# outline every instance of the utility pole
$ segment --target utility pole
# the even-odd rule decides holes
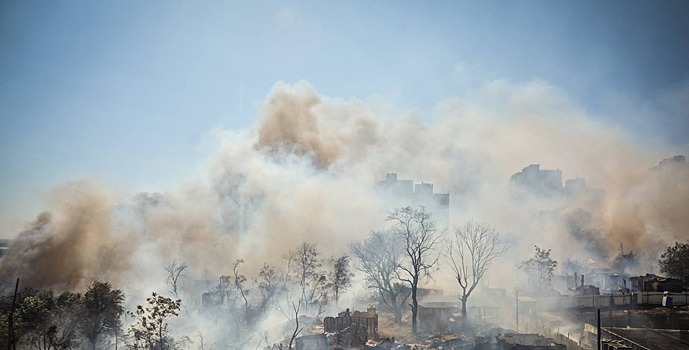
[[[597,349],[600,350],[601,350],[601,311],[599,307],[597,310]]]

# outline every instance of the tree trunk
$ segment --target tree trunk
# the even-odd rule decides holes
[[[463,326],[466,326],[468,322],[467,307],[466,309],[467,297],[465,296],[461,296],[463,297],[459,299],[462,301],[462,311],[461,309],[462,314]]]
[[[395,303],[395,307],[393,310],[393,314],[395,323],[397,324],[401,324],[402,314],[402,312],[400,308]]]
[[[412,284],[412,296],[411,294],[412,300],[411,310],[412,312],[412,333],[415,337],[417,333],[417,319],[418,311],[417,290],[417,284],[415,283],[416,284]]]
[[[392,309],[392,313],[395,318],[395,323],[400,324],[402,324],[402,313],[403,313],[402,309],[404,306],[404,302],[403,300],[401,304],[398,303],[397,298],[397,294],[391,293],[388,297],[392,303],[392,307],[389,307]]]

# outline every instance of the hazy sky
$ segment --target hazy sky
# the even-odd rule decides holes
[[[542,80],[560,89],[589,113],[630,132],[641,141],[647,138],[674,149],[687,150],[689,135],[689,1],[435,1],[431,2],[411,1],[67,1],[0,1],[0,236],[10,236],[40,208],[43,193],[72,178],[92,177],[124,191],[155,191],[196,177],[210,155],[204,141],[213,128],[234,129],[250,127],[256,120],[256,108],[277,81],[294,82],[306,80],[326,96],[385,100],[401,111],[414,109],[430,121],[435,106],[445,98],[466,95],[489,81],[502,80],[514,83]]]

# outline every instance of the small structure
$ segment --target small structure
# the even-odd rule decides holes
[[[591,285],[584,285],[576,288],[575,293],[575,295],[600,295],[600,290],[598,287]]]
[[[440,331],[455,330],[459,329],[461,317],[461,309],[458,302],[423,302],[419,304],[419,323],[420,329],[427,331]]]
[[[652,274],[645,274],[647,275],[636,277],[630,277],[630,283],[632,288],[632,292],[638,291],[639,292],[664,292],[666,291],[674,293],[680,293],[684,290],[685,286],[682,280],[673,278],[666,278]]]
[[[334,333],[343,331],[351,326],[355,326],[358,333],[364,333],[369,338],[377,338],[378,324],[378,315],[375,307],[369,307],[366,312],[356,311],[352,312],[347,308],[344,312],[340,312],[337,317],[325,317],[323,321],[324,329],[324,333]]]

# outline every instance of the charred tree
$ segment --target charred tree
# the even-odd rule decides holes
[[[301,295],[300,298],[305,311],[308,311],[309,305],[320,303],[325,291],[326,279],[324,272],[321,271],[322,263],[318,257],[320,254],[315,245],[307,242],[303,242],[298,246],[296,250],[288,252],[286,259],[290,261],[293,272],[299,286]]]
[[[404,306],[408,297],[407,289],[402,286],[398,278],[404,252],[404,247],[392,231],[373,231],[367,240],[352,243],[349,248],[359,261],[355,268],[364,273],[368,288],[374,291],[378,295],[379,299],[393,315],[395,322],[400,324]]]
[[[392,230],[403,243],[404,253],[404,259],[399,269],[398,278],[409,284],[411,291],[412,333],[417,335],[418,309],[418,300],[417,296],[418,288],[421,279],[430,277],[430,273],[438,264],[439,254],[435,247],[442,238],[442,234],[436,230],[436,226],[431,214],[422,207],[415,209],[411,207],[404,207],[391,212],[386,220],[393,222]]]
[[[507,253],[508,247],[501,241],[499,233],[495,229],[474,221],[470,220],[455,229],[454,233],[448,237],[447,244],[447,256],[449,260],[449,264],[460,287],[462,292],[460,299],[462,302],[462,318],[465,324],[467,320],[467,310],[466,306],[468,298],[482,279],[493,261]]]
[[[184,277],[184,270],[188,268],[188,265],[184,263],[179,264],[175,261],[174,261],[166,266],[165,265],[165,270],[167,273],[167,278],[166,282],[170,285],[172,294],[175,298],[179,298],[178,290],[180,279]]]

